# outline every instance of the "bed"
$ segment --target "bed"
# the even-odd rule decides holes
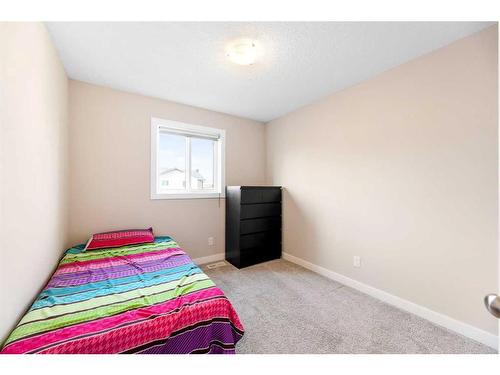
[[[154,243],[124,246],[118,248],[84,251],[85,245],[79,245],[67,250],[50,280],[5,342],[0,353],[84,354],[89,353],[111,354],[116,353],[140,353],[144,354],[167,353],[183,354],[188,353],[211,353],[230,354],[235,353],[235,346],[245,331],[233,307],[224,294],[210,279],[170,237],[156,237]]]

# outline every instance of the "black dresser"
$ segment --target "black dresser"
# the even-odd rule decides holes
[[[247,186],[227,186],[226,191],[226,221],[225,256],[226,260],[238,268],[244,267],[281,257],[281,243],[282,239],[281,230],[281,202],[282,198],[281,187]]]

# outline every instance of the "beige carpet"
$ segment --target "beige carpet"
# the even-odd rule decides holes
[[[447,353],[496,353],[493,349],[437,326],[421,318],[393,307],[385,303],[284,260],[276,260],[239,270],[230,265],[211,270],[202,268],[226,294],[236,308],[246,332],[242,340],[237,345],[237,353]]]

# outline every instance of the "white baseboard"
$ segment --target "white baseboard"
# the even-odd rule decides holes
[[[195,264],[200,265],[213,262],[220,261],[225,259],[225,253],[219,253],[215,254],[203,257],[192,259]]]
[[[403,310],[407,311],[422,318],[426,319],[435,324],[441,326],[493,348],[498,350],[498,336],[463,322],[457,320],[391,294],[340,274],[309,262],[287,253],[283,252],[282,257],[284,259],[308,269],[321,275],[369,295]]]

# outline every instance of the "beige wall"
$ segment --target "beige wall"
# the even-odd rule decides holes
[[[497,290],[498,270],[497,243],[497,195],[498,189],[497,138],[497,28],[493,27],[384,73],[379,76],[273,121],[266,126],[268,183],[286,186],[284,209],[284,250],[293,255],[490,332],[497,332],[497,321],[485,311],[482,301],[484,294]],[[362,256],[362,268],[353,268],[353,255]]]
[[[200,125],[226,129],[226,185],[249,184],[262,184],[265,179],[265,154],[264,127],[262,123],[162,100],[122,92],[71,80],[70,85],[70,218],[70,239],[72,243],[85,242],[93,232],[124,228],[153,226],[155,234],[172,235],[193,258],[211,255],[224,251],[224,200],[211,199],[179,200],[150,200],[150,118],[155,117]],[[214,246],[208,246],[209,236],[216,237]]]
[[[0,30],[0,227],[0,298],[1,302],[0,317],[0,342],[4,339],[21,315],[26,310],[53,270],[66,245],[67,221],[67,96],[68,80],[44,25],[40,23],[0,23]]]

